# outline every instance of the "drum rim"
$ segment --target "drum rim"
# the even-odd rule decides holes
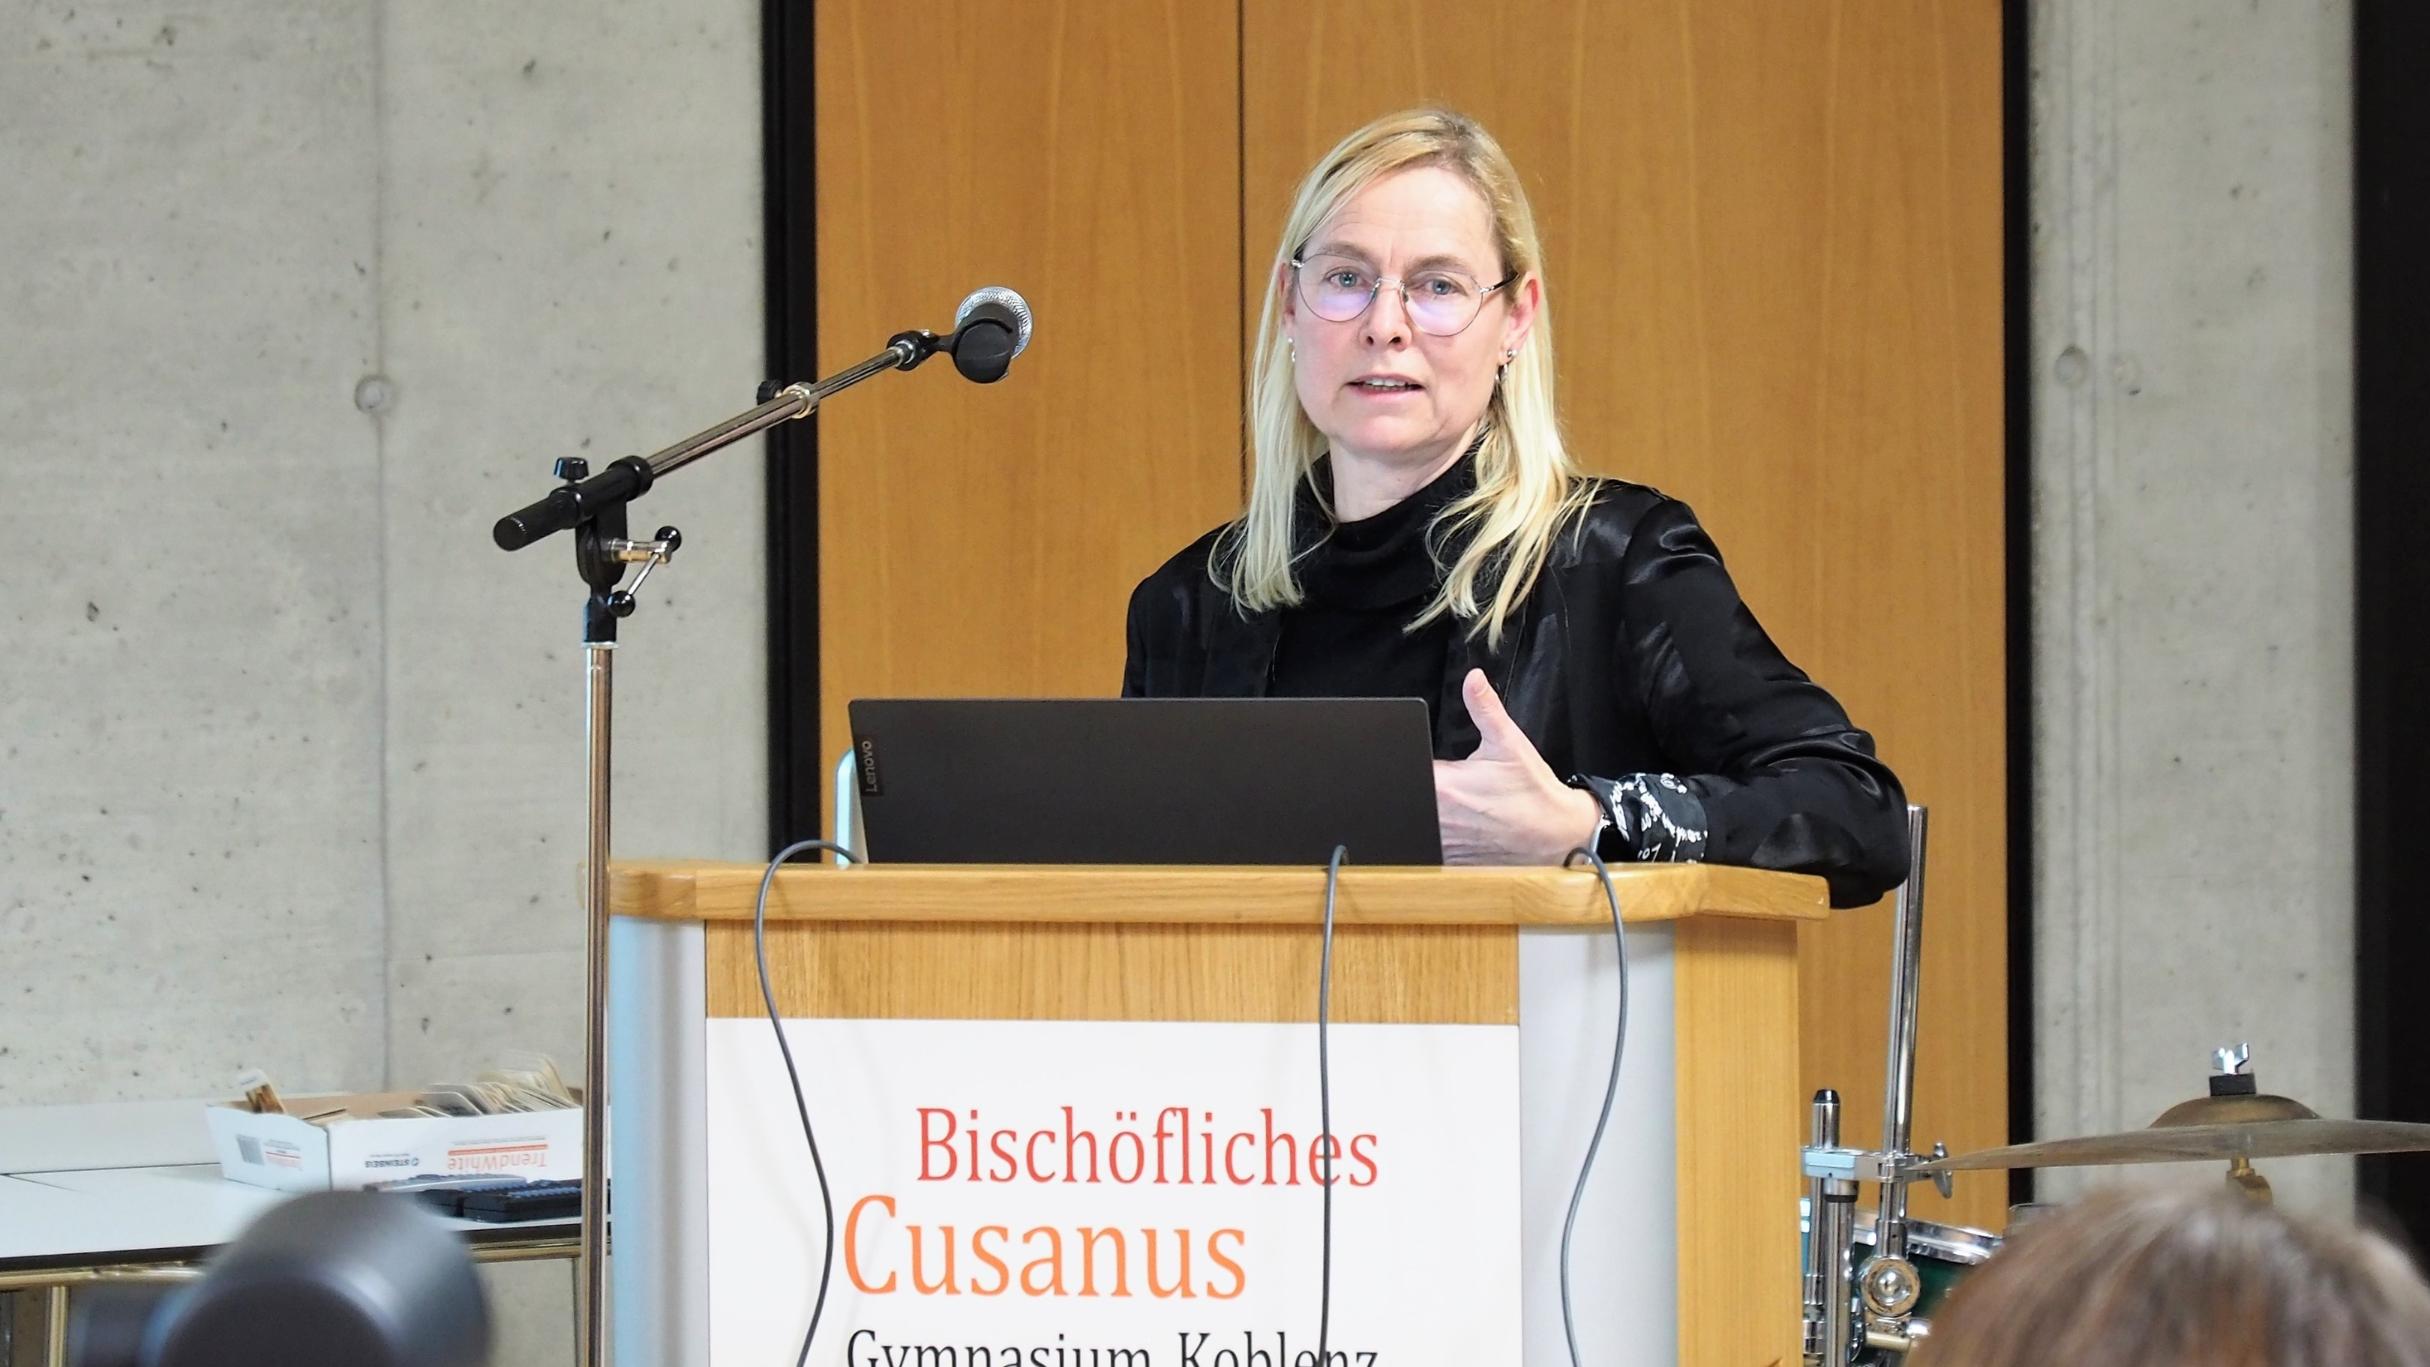
[[[1971,1266],[1983,1264],[1999,1251],[2004,1241],[2001,1235],[1973,1227],[1912,1218],[1908,1222],[1910,1248],[1938,1256],[1945,1261]],[[1874,1245],[1876,1214],[1870,1211],[1857,1213],[1854,1232],[1855,1242],[1870,1247]]]

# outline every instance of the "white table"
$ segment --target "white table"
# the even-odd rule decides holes
[[[0,1107],[0,1174],[16,1175],[56,1171],[213,1163],[215,1152],[202,1114],[206,1101],[196,1100]]]
[[[0,1108],[0,1292],[38,1291],[47,1295],[46,1364],[63,1367],[70,1288],[100,1281],[173,1279],[197,1274],[197,1261],[230,1240],[290,1194],[225,1180],[217,1167],[199,1101]],[[504,1224],[448,1219],[443,1222],[462,1233],[476,1262],[579,1257],[579,1221],[568,1219]]]
[[[48,1266],[181,1261],[231,1240],[257,1217],[286,1198],[284,1193],[226,1181],[214,1165],[60,1171],[10,1175],[0,1197],[0,1278]]]

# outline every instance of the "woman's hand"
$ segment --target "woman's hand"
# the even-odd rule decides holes
[[[1467,759],[1433,763],[1444,861],[1448,864],[1559,864],[1573,848],[1593,840],[1603,816],[1592,795],[1566,785],[1554,774],[1510,716],[1480,670],[1471,670],[1463,681],[1462,698],[1481,738],[1478,747]]]

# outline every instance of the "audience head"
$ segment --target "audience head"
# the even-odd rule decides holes
[[[1997,1255],[1966,1279],[1935,1318],[1931,1336],[1913,1358],[1914,1367],[2329,1367],[2430,1367],[2430,1288],[2400,1250],[2381,1237],[2349,1224],[2285,1214],[2274,1207],[2220,1192],[2112,1192],[2094,1195],[2024,1226]]]

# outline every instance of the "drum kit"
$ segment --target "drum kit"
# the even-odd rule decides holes
[[[1947,1198],[1952,1172],[2224,1160],[2228,1187],[2254,1200],[2270,1200],[2269,1184],[2251,1165],[2256,1158],[2430,1151],[2430,1124],[2324,1118],[2293,1099],[2258,1092],[2245,1045],[2215,1051],[2208,1095],[2173,1106],[2146,1128],[2121,1133],[2034,1142],[1952,1156],[1937,1142],[1929,1155],[1910,1149],[1926,822],[1924,808],[1909,807],[1911,871],[1895,898],[1883,1147],[1868,1151],[1842,1146],[1839,1096],[1827,1088],[1813,1098],[1811,1141],[1800,1153],[1809,1191],[1801,1204],[1804,1367],[1872,1367],[1900,1362],[1930,1334],[1931,1315],[1969,1271],[1998,1255],[2001,1235],[1908,1217],[1907,1185],[1926,1178]],[[1856,1211],[1860,1183],[1879,1188],[1875,1210]]]

